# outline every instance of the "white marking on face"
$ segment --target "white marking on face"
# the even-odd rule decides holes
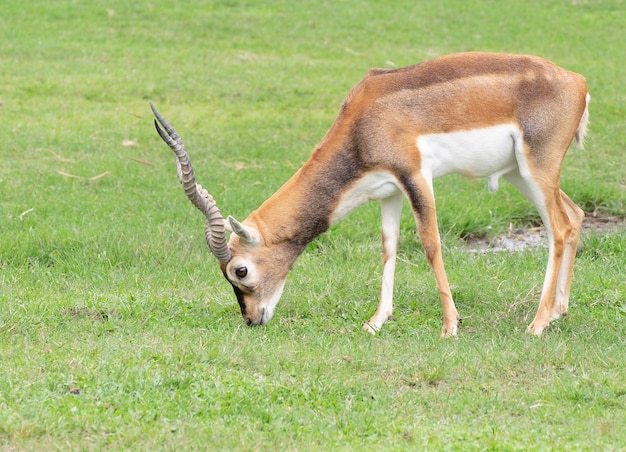
[[[398,183],[392,174],[386,171],[373,171],[366,174],[348,189],[343,195],[335,211],[332,213],[330,223],[334,224],[342,219],[356,208],[365,203],[371,200],[378,200],[388,197],[400,189]]]
[[[242,257],[234,258],[227,271],[228,277],[232,284],[236,286],[243,291],[249,293],[263,293],[265,288],[259,286],[262,280],[256,267],[251,261]],[[269,297],[263,297],[256,308],[261,313],[261,318],[258,319],[258,324],[265,325],[273,317],[275,308],[281,298],[286,279],[285,277],[277,286]],[[236,270],[245,267],[247,271],[246,277],[239,277]],[[246,295],[248,303],[256,299],[254,295]],[[246,306],[249,310],[251,306]]]
[[[258,277],[255,265],[250,261],[244,258],[234,258],[232,262],[229,264],[228,273],[229,278],[233,283],[241,288],[243,286],[249,288],[254,288],[258,280]],[[245,277],[239,277],[236,273],[238,269],[245,268],[247,270]]]
[[[273,318],[275,308],[279,301],[281,297],[283,292],[286,279],[280,283],[280,284],[270,299],[264,307],[264,312],[263,316],[261,320],[261,324],[264,325],[271,320],[272,316]]]
[[[497,190],[499,177],[510,172],[518,166],[515,154],[516,145],[521,139],[521,132],[515,124],[502,124],[502,125],[470,130],[420,136],[417,140],[417,144],[422,156],[422,170],[436,178],[453,173],[459,173],[472,177],[489,177],[489,189],[493,191]]]

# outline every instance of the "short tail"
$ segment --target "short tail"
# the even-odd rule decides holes
[[[589,110],[588,108],[590,100],[590,96],[587,92],[586,99],[586,103],[584,111],[575,134],[575,139],[577,144],[580,148],[584,148],[584,143],[585,137],[587,133],[589,122]]]

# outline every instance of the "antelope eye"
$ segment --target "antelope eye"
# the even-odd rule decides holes
[[[246,267],[244,266],[245,267],[240,267],[236,269],[235,268],[235,273],[238,278],[245,278],[247,275],[248,271]]]

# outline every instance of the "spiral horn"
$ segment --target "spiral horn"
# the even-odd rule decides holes
[[[220,263],[225,264],[231,260],[232,255],[227,245],[225,230],[225,222],[215,201],[205,188],[196,182],[192,165],[184,147],[183,141],[171,125],[157,110],[152,103],[149,104],[156,119],[154,121],[156,130],[165,143],[172,149],[176,156],[177,174],[187,197],[206,217],[205,235],[208,246]]]

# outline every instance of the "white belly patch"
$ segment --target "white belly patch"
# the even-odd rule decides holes
[[[495,192],[498,188],[498,179],[518,167],[516,154],[521,149],[522,135],[518,127],[512,124],[504,124],[492,127],[441,134],[422,135],[416,140],[422,159],[422,172],[428,180],[454,173],[458,173],[471,177],[487,177],[489,190]],[[396,178],[388,171],[372,171],[365,175],[345,191],[331,216],[331,224],[338,222],[356,208],[368,201],[383,199],[400,190],[400,185]]]
[[[423,171],[435,178],[454,173],[459,173],[471,177],[488,177],[490,191],[498,190],[498,178],[511,171],[517,167],[516,151],[520,149],[522,133],[517,126],[512,124],[504,124],[496,126],[472,130],[420,136],[417,140],[417,145],[422,156],[422,163]]]
[[[399,190],[398,182],[392,174],[386,171],[373,171],[368,173],[351,186],[343,195],[340,200],[331,217],[331,225],[342,219],[357,207],[371,200],[377,200],[386,198]]]

